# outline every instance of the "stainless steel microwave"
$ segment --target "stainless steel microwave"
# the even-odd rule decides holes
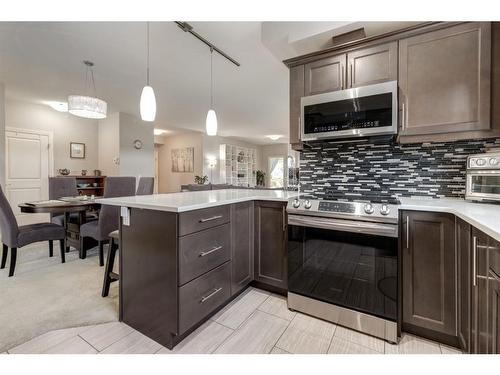
[[[466,186],[466,199],[470,200],[485,201],[500,201],[500,152],[492,152],[488,153],[468,156],[467,161]]]
[[[339,138],[348,138],[392,134],[397,134],[398,101],[397,96],[397,81],[388,82],[304,97],[301,100],[301,108],[300,131],[302,141]]]

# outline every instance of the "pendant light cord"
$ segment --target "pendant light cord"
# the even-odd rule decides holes
[[[211,108],[212,110],[214,106],[213,103],[213,47],[210,47],[210,53],[211,51],[210,60],[210,92],[211,104]]]
[[[149,73],[150,55],[150,25],[148,21],[147,24],[147,86],[149,86]]]

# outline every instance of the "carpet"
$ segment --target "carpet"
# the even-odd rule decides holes
[[[77,252],[73,249],[66,256],[66,264],[60,262],[58,241],[54,241],[54,257],[48,258],[48,243],[38,243],[19,249],[15,275],[9,279],[8,274],[9,255],[6,268],[0,271],[0,353],[49,331],[66,328],[109,322],[118,320],[118,283],[112,283],[108,298],[101,297],[104,268],[98,265],[97,248],[90,250],[85,260],[79,259]]]

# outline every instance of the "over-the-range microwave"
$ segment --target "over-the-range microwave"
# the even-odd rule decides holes
[[[393,134],[397,133],[398,102],[397,97],[397,80],[383,83],[309,96],[301,98],[301,110],[300,131],[302,141],[338,138],[347,138]]]

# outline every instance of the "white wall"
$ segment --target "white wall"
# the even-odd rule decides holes
[[[3,188],[5,185],[5,88],[4,84],[0,82],[0,184]]]
[[[98,168],[98,125],[96,120],[85,119],[74,116],[68,113],[64,113],[58,112],[46,105],[15,100],[7,99],[5,103],[5,126],[18,128],[44,130],[53,132],[54,140],[54,160],[55,174],[58,169],[65,168],[70,169],[72,174],[80,174],[82,169],[86,169],[91,173]],[[74,159],[70,158],[70,142],[86,143],[86,155],[84,159]],[[6,137],[2,136],[2,140]]]
[[[151,177],[155,175],[154,166],[154,139],[153,124],[145,122],[131,115],[124,113],[120,113],[120,129],[119,133],[120,147],[120,175],[125,176],[137,176],[135,177],[146,176]],[[134,140],[140,140],[142,143],[142,149],[136,149],[134,146]]]
[[[187,131],[179,134],[169,135],[163,136],[163,141],[158,141],[159,175],[159,184],[158,189],[159,193],[180,192],[181,185],[194,183],[194,175],[202,175],[203,171],[203,135],[201,132]],[[184,173],[172,172],[171,167],[172,169],[171,149],[184,148],[186,147],[194,147],[194,173]]]
[[[119,113],[108,114],[107,119],[99,120],[98,123],[98,169],[100,169],[103,175],[110,176],[118,176],[120,172],[119,164],[116,162],[119,160],[120,152],[120,148],[119,129],[120,125],[119,120]]]
[[[261,169],[261,146],[241,141],[226,137],[216,136],[209,136],[203,133],[203,138],[203,174],[209,177],[210,181],[210,175],[209,161],[212,157],[216,159],[217,163],[213,170],[212,174],[213,178],[211,182],[215,184],[221,183],[220,176],[220,144],[228,144],[236,146],[256,149],[257,161],[257,169]]]

